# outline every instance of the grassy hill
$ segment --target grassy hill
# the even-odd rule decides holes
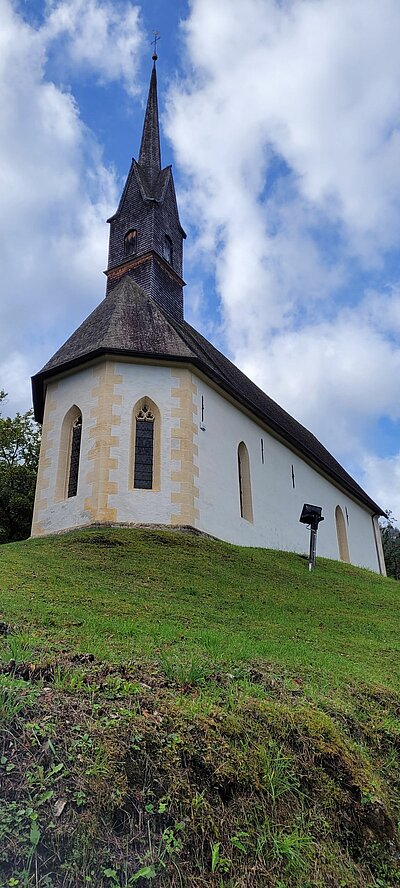
[[[399,819],[400,809],[400,755],[399,584],[362,570],[321,559],[314,574],[309,574],[306,560],[298,555],[236,547],[197,536],[158,530],[109,529],[84,531],[0,547],[0,886],[35,886],[61,888],[132,886],[323,888],[389,888],[400,885]]]

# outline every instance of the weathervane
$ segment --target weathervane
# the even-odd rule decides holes
[[[158,58],[157,51],[157,42],[159,41],[160,37],[159,33],[158,31],[154,31],[154,39],[150,42],[153,47],[153,53],[152,58],[154,62],[156,62]]]

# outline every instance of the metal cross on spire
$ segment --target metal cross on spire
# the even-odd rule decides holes
[[[151,44],[153,47],[153,53],[152,58],[154,62],[157,61],[158,57],[157,52],[157,43],[160,39],[160,36],[158,31],[154,31],[154,37],[152,41],[151,40]]]

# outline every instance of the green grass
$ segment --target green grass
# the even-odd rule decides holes
[[[298,555],[259,549],[245,549],[198,537],[168,532],[115,529],[105,532],[89,531],[5,546],[0,548],[0,578],[2,607],[8,619],[25,633],[34,632],[35,644],[47,651],[88,651],[107,661],[122,661],[138,656],[202,660],[234,667],[249,661],[265,660],[279,664],[294,673],[299,669],[309,682],[320,687],[360,679],[399,690],[399,664],[400,638],[398,628],[399,585],[366,571],[320,558],[316,572],[308,574],[306,561]]]
[[[399,584],[359,569],[321,559],[312,575],[304,558],[294,554],[235,547],[199,536],[159,530],[101,529],[0,546],[0,888],[100,888],[155,885],[176,888],[393,888],[400,885],[399,846],[400,787]]]

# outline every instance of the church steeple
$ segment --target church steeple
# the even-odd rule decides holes
[[[154,181],[161,169],[161,157],[159,128],[156,69],[154,61],[150,84],[146,110],[139,156],[139,163],[148,173],[150,181]]]
[[[183,320],[183,289],[182,268],[183,240],[186,236],[180,224],[171,166],[161,169],[161,158],[155,61],[157,57],[154,52],[153,63],[138,162],[133,158],[130,170],[117,211],[109,220],[110,226],[109,256],[107,274],[107,295],[112,291],[116,283],[126,274],[133,278],[160,307],[179,320]]]

